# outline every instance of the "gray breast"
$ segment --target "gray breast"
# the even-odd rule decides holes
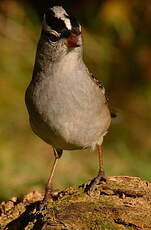
[[[66,149],[77,149],[94,146],[98,143],[101,143],[110,123],[110,115],[104,94],[92,80],[88,74],[87,69],[72,71],[70,73],[70,66],[69,68],[68,75],[63,71],[66,70],[66,65],[61,70],[59,66],[52,71],[53,66],[51,69],[51,76],[45,78],[36,84],[30,86],[28,90],[30,92],[27,101],[31,124],[33,131],[45,141],[57,148]]]

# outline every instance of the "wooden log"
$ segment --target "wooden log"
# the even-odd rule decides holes
[[[39,192],[34,192],[27,195],[20,201],[16,198],[13,198],[6,202],[2,202],[0,206],[0,229],[11,230],[90,230],[125,230],[123,229],[132,230],[147,230],[151,229],[151,182],[143,181],[141,179],[134,177],[121,177],[109,177],[106,183],[105,182],[97,186],[95,190],[88,193],[84,193],[83,188],[77,188],[71,187],[59,192],[52,200],[51,198],[45,203],[42,202],[42,196]]]

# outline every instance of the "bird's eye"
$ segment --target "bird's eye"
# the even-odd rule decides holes
[[[47,31],[44,30],[42,31],[44,36],[45,36],[45,38],[51,42],[55,42],[59,40],[61,38],[53,33],[51,33]]]
[[[55,42],[59,40],[59,37],[53,34],[49,34],[49,39],[53,42]]]

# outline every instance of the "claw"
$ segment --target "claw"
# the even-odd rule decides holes
[[[97,176],[91,180],[90,180],[84,184],[79,187],[82,187],[84,190],[84,192],[94,191],[97,185],[101,184],[102,183],[107,181],[108,180],[104,177],[106,176],[99,175]]]

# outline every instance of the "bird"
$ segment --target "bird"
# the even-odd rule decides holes
[[[90,72],[83,60],[83,39],[82,28],[76,17],[63,5],[63,1],[54,1],[52,0],[43,17],[41,35],[37,47],[37,49],[33,71],[33,75],[25,94],[25,103],[28,111],[31,128],[36,135],[53,147],[55,158],[45,190],[44,200],[48,199],[52,192],[52,181],[58,161],[61,157],[64,150],[73,150],[92,149],[93,151],[98,148],[99,164],[99,168],[97,176],[87,183],[84,184],[84,188],[87,190],[91,189],[105,179],[105,175],[104,171],[102,145],[103,139],[107,132],[111,122],[111,113],[109,109],[104,87]]]

